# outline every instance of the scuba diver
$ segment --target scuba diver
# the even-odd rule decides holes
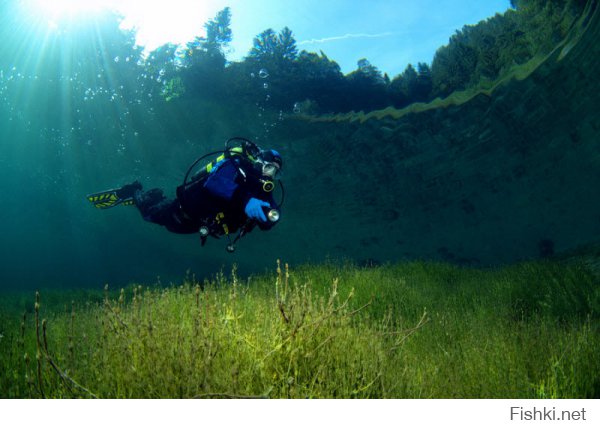
[[[237,241],[257,226],[262,230],[270,230],[279,220],[281,206],[283,202],[283,187],[278,177],[282,167],[282,157],[276,150],[262,150],[250,140],[239,137],[233,137],[226,142],[224,151],[209,153],[196,160],[189,168],[183,182],[176,190],[176,199],[167,199],[161,189],[142,190],[142,185],[137,181],[120,188],[87,195],[88,200],[97,208],[104,209],[122,205],[135,205],[145,220],[165,227],[172,232],[182,234],[200,233],[201,244],[204,245],[209,235],[218,238],[224,235],[228,238],[227,251],[233,252]],[[203,159],[218,154],[222,154],[214,161],[209,163],[193,174],[192,173]],[[281,186],[282,200],[277,205],[273,196],[276,182]],[[237,235],[233,241],[230,235],[238,231]]]

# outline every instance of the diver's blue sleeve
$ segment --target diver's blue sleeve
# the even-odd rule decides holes
[[[204,188],[212,194],[231,202],[235,192],[240,187],[236,182],[236,178],[238,174],[238,169],[234,162],[230,160],[223,160],[216,165],[204,184]]]

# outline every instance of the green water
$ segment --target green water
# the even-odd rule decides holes
[[[565,186],[548,189],[577,200],[559,200],[560,210],[546,210],[544,201],[531,201],[531,210],[514,211],[527,204],[506,189],[497,194],[484,189],[475,204],[465,190],[458,191],[448,213],[447,191],[430,192],[434,184],[492,181],[496,163],[486,160],[484,172],[455,179],[446,170],[466,171],[452,160],[454,148],[445,153],[424,155],[434,160],[422,164],[420,151],[448,129],[457,129],[455,109],[447,124],[443,112],[430,115],[411,131],[415,117],[396,122],[392,119],[363,123],[348,121],[338,125],[316,125],[298,118],[302,114],[332,113],[406,105],[408,98],[394,98],[395,84],[368,62],[359,63],[358,71],[344,78],[335,62],[323,54],[287,52],[297,60],[261,62],[260,56],[228,65],[218,49],[207,47],[178,52],[171,46],[145,56],[134,42],[134,35],[120,30],[117,17],[101,14],[54,28],[19,11],[18,2],[1,2],[0,7],[0,193],[3,203],[0,218],[0,288],[8,292],[42,288],[101,288],[107,283],[118,287],[134,282],[167,284],[180,281],[188,272],[202,278],[237,264],[242,276],[273,269],[276,258],[293,263],[319,263],[330,259],[372,264],[424,258],[464,264],[498,265],[551,254],[597,239],[599,228],[589,180],[598,181],[597,161],[583,151],[572,154],[576,161],[563,169],[581,174],[582,182],[536,171]],[[225,240],[212,240],[202,249],[197,236],[178,236],[144,221],[133,207],[99,211],[87,203],[85,195],[140,179],[146,188],[161,187],[171,197],[191,162],[204,153],[222,148],[227,137],[244,136],[282,152],[285,162],[286,201],[281,224],[270,233],[255,232],[241,242],[235,255],[225,253]],[[587,117],[580,141],[593,142],[596,113],[587,111],[577,117]],[[501,132],[497,138],[514,141],[536,134],[522,128]],[[556,220],[539,215],[551,212],[576,221],[555,232]],[[428,66],[419,65],[420,91],[432,84]],[[507,214],[490,206],[479,210],[479,202],[508,203]],[[489,134],[487,122],[473,136],[480,140]],[[528,166],[510,165],[517,173]],[[368,163],[371,155],[378,157],[378,163]],[[324,75],[311,74],[314,66]]]
[[[164,187],[170,197],[191,162],[205,151],[219,149],[232,133],[248,135],[250,128],[226,123],[223,114],[202,118],[198,114],[211,115],[212,106],[191,112],[183,105],[168,105],[160,94],[163,87],[160,70],[146,70],[139,48],[134,47],[133,36],[122,33],[115,18],[95,18],[68,26],[63,32],[53,32],[39,22],[33,22],[6,6],[9,13],[2,16],[3,23],[0,66],[0,166],[2,178],[0,188],[7,204],[2,212],[1,233],[1,288],[8,290],[50,288],[101,287],[104,283],[155,282],[182,278],[188,269],[205,276],[236,261],[223,253],[224,244],[200,249],[198,237],[172,236],[155,225],[145,224],[135,210],[126,208],[104,213],[94,209],[85,200],[86,194],[117,186],[138,178],[149,187]],[[258,269],[275,261],[258,258],[253,267]]]

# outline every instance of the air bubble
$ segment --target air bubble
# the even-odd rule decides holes
[[[267,70],[263,68],[259,72],[259,77],[263,79],[264,79],[270,76]]]

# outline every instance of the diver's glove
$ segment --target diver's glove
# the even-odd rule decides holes
[[[248,217],[254,220],[263,222],[267,222],[267,219],[263,211],[262,207],[270,207],[270,204],[264,201],[255,198],[251,198],[248,202],[245,207],[245,212]]]

